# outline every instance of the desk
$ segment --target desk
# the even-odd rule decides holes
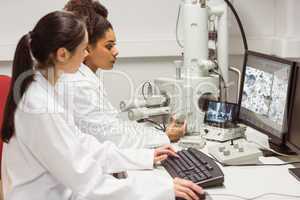
[[[299,196],[299,198],[295,198],[284,196],[278,196],[270,195],[259,198],[256,200],[291,200],[300,199],[300,182],[296,179],[288,172],[288,168],[292,168],[292,165],[288,165],[284,166],[264,166],[242,167],[224,167],[220,166],[224,174],[225,180],[223,187],[217,187],[206,189],[206,190],[211,196],[207,200],[211,199],[216,200],[241,200],[243,199],[225,195],[236,195],[244,197],[249,198],[268,193],[276,193]],[[129,176],[132,174],[137,174],[142,177],[144,176],[146,181],[147,177],[154,178],[151,174],[155,175],[164,176],[167,178],[171,178],[169,174],[165,171],[163,167],[159,167],[153,171],[135,171],[129,172]],[[279,163],[286,162],[291,159],[283,161],[276,157],[261,157],[260,160],[263,163]],[[200,150],[207,153],[207,147]],[[208,145],[212,145],[214,143],[208,143]],[[295,159],[300,160],[299,156]],[[175,148],[178,144],[174,144]]]

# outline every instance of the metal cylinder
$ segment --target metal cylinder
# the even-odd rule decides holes
[[[129,120],[133,120],[131,121],[138,120],[148,118],[154,116],[156,116],[170,114],[171,110],[170,111],[170,107],[161,107],[157,108],[142,108],[132,109],[128,111],[128,116]]]

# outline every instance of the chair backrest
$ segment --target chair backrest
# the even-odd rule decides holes
[[[11,78],[7,76],[3,75],[0,75],[0,130],[1,130],[3,119],[4,110],[6,102],[6,101],[8,94],[9,91]],[[3,144],[1,138],[0,139],[0,165],[1,167],[2,153],[2,146]],[[1,132],[0,134],[2,134]]]

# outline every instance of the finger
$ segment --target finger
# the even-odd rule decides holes
[[[173,121],[172,121],[168,124],[168,128],[171,129],[175,128],[176,126],[177,125],[175,120]]]
[[[168,149],[162,149],[161,151],[160,149],[158,153],[157,151],[157,156],[164,154],[165,154],[177,157],[179,156],[176,154],[177,153]]]
[[[181,130],[185,131],[187,127],[187,122],[185,120],[184,123],[181,127],[180,126]]]
[[[186,129],[187,125],[187,121],[185,120],[183,125]]]
[[[183,192],[177,192],[175,193],[176,197],[178,197],[182,198],[186,200],[193,200],[193,199]]]
[[[165,146],[166,148],[173,152],[172,155],[173,156],[180,158],[179,157],[178,153],[177,155],[177,150],[171,145],[169,144]]]
[[[163,155],[155,157],[154,161],[155,159],[155,162],[159,162],[164,160],[167,159],[168,156],[166,155]]]
[[[181,182],[180,180],[180,184],[186,187],[190,188],[194,191],[200,194],[202,194],[204,192],[202,188],[196,184],[191,181],[185,180],[183,178]]]
[[[178,188],[179,191],[182,192],[183,192],[188,195],[191,199],[195,200],[199,200],[199,198],[195,192],[191,189],[188,187],[184,187],[186,186],[179,185]]]
[[[174,152],[176,153],[178,151],[174,148],[175,147],[170,144],[167,144],[162,147],[165,148],[169,149]]]

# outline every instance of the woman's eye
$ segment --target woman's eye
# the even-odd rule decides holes
[[[106,45],[106,47],[109,51],[110,50],[113,48],[113,45],[109,44],[111,45]]]

